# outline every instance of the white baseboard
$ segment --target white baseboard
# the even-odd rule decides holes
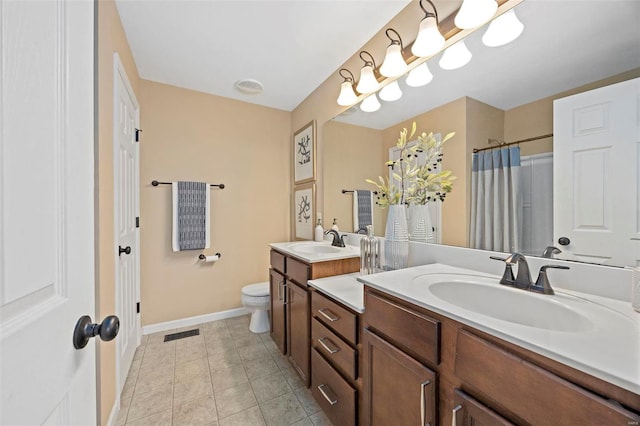
[[[153,324],[142,327],[142,334],[146,335],[160,332],[179,328],[186,327],[208,322],[242,316],[250,313],[250,311],[243,307],[234,309],[197,316],[180,319],[161,323]]]
[[[116,426],[117,424],[117,417],[119,412],[120,406],[120,401],[119,392],[113,406],[107,421],[106,426]]]

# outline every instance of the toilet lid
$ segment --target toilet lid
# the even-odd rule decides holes
[[[269,296],[269,282],[264,282],[262,283],[253,284],[242,287],[242,293],[249,296]]]

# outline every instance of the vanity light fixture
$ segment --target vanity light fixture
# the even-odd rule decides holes
[[[441,50],[445,43],[445,38],[441,33],[438,26],[439,25],[437,11],[431,0],[424,0],[429,3],[433,9],[433,13],[426,10],[423,4],[423,0],[420,0],[419,5],[424,12],[425,16],[420,23],[417,37],[412,46],[411,50],[412,54],[418,57],[425,57],[433,55]]]
[[[408,86],[413,87],[420,87],[426,85],[432,81],[433,76],[428,67],[426,61],[420,65],[409,72],[405,81]]]
[[[354,81],[354,76],[347,68],[343,68],[338,71],[340,75],[344,80],[342,84],[339,96],[337,100],[338,105],[345,106],[349,106],[355,104],[357,101],[357,96],[355,92],[353,87]],[[346,75],[344,74],[349,73]]]
[[[400,88],[397,79],[384,87],[379,93],[380,99],[385,101],[390,102],[400,99],[402,96],[402,92]]]
[[[496,0],[464,0],[454,19],[454,22],[457,27],[461,29],[470,29],[475,28],[487,22],[493,17],[497,10],[498,6]]]
[[[524,27],[522,23],[517,17],[514,9],[511,9],[493,20],[484,34],[482,38],[483,44],[489,47],[498,47],[509,43],[519,37],[523,31]]]
[[[385,32],[391,43],[387,48],[385,58],[381,67],[380,68],[380,73],[386,77],[398,77],[404,74],[407,70],[408,66],[405,60],[404,60],[402,52],[403,48],[402,40],[398,32],[391,28],[387,28]],[[389,33],[391,32],[396,35],[395,39]]]
[[[363,100],[360,105],[360,109],[365,112],[374,112],[380,109],[381,105],[377,98],[376,94],[372,92],[372,94]]]
[[[360,78],[356,90],[360,93],[365,94],[372,93],[378,90],[380,86],[375,76],[375,60],[369,52],[365,51],[361,51],[359,55],[365,64],[362,68],[360,74]],[[368,55],[369,59],[364,59],[363,54]]]
[[[471,52],[467,48],[463,40],[460,40],[446,49],[443,54],[439,62],[440,68],[447,70],[452,70],[460,68],[467,64],[471,60],[472,56]]]

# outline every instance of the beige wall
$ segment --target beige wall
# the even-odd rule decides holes
[[[141,208],[141,315],[143,325],[152,324],[241,307],[241,286],[268,279],[269,257],[268,243],[289,240],[289,200],[291,125],[289,112],[264,107],[148,81],[140,80],[141,119],[144,129],[140,150]],[[203,263],[198,260],[199,251],[171,252],[171,186],[151,186],[151,180],[170,181],[191,180],[225,184],[225,190],[211,189],[211,247],[205,254],[222,253],[222,259],[216,263]]]
[[[113,108],[113,58],[114,52],[118,53],[123,64],[134,92],[138,95],[139,79],[137,69],[129,48],[116,6],[112,0],[96,1],[98,12],[98,144],[96,154],[96,180],[97,184],[96,229],[96,320],[100,321],[104,317],[115,313],[115,247],[117,246],[114,235]],[[114,406],[116,395],[116,340],[109,342],[98,342],[98,414],[101,424],[106,424],[111,410]]]
[[[324,163],[324,218],[323,225],[326,229],[331,225],[333,218],[337,218],[340,230],[346,232],[353,232],[353,194],[341,194],[342,189],[352,190],[357,189],[375,190],[374,186],[365,182],[367,178],[376,180],[380,172],[380,166],[388,157],[381,157],[382,135],[381,131],[333,121],[329,121],[324,126],[324,158],[329,160]],[[378,235],[384,235],[384,228],[381,209],[374,206],[373,217],[374,232]]]

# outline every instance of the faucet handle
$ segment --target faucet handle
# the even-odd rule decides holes
[[[540,268],[538,277],[535,283],[529,287],[531,291],[552,295],[555,294],[552,288],[548,279],[547,273],[547,269],[560,269],[569,270],[570,268],[566,266],[556,265],[545,265]]]
[[[501,279],[500,282],[502,284],[512,285],[514,283],[515,279],[512,269],[512,263],[508,262],[508,258],[502,258],[494,256],[490,256],[490,259],[495,260],[497,260],[505,262],[505,270]]]

